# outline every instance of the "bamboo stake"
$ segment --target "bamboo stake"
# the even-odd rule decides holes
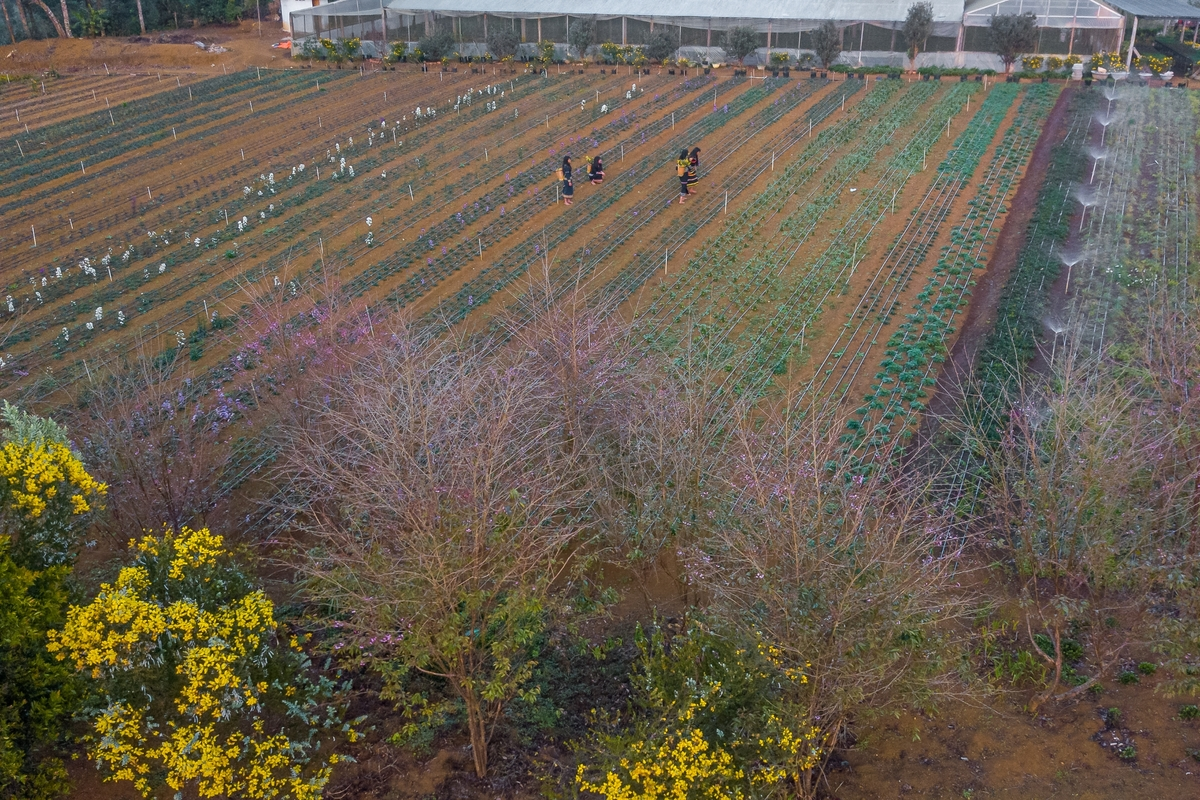
[[[34,228],[35,227],[31,225],[31,229],[33,241],[33,245],[35,248],[37,247],[36,232]]]

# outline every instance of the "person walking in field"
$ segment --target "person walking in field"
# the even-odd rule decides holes
[[[689,194],[693,194],[697,192],[700,147],[694,147],[691,152],[688,158],[688,167],[687,182]]]
[[[573,202],[573,171],[570,156],[564,156],[561,167],[559,171],[559,176],[562,181],[562,192],[565,206],[570,206]]]
[[[680,185],[680,192],[679,203],[684,203],[689,193],[688,182],[689,165],[688,152],[685,147],[681,152],[676,164],[676,170]]]

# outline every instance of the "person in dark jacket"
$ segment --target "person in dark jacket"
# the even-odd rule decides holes
[[[697,192],[699,162],[700,148],[694,146],[688,158],[688,167],[687,182],[689,194],[693,194]]]
[[[591,160],[588,172],[588,176],[592,185],[599,185],[603,183],[605,175],[601,158],[598,156]]]
[[[572,205],[573,201],[573,173],[570,156],[564,156],[561,169],[562,175],[562,189],[564,204],[568,206]]]

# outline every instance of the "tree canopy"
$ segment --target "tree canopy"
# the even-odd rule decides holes
[[[903,29],[904,38],[908,45],[907,52],[910,59],[914,60],[925,44],[928,38],[933,32],[933,10],[931,2],[923,1],[915,3],[908,9]]]
[[[585,58],[589,49],[596,43],[596,29],[595,22],[591,19],[581,19],[577,18],[572,21],[569,32],[569,44],[577,50],[579,58]]]
[[[737,26],[728,30],[723,37],[721,46],[730,57],[737,59],[740,63],[744,62],[744,58],[754,52],[758,46],[758,35],[753,28],[746,26]]]
[[[826,20],[813,33],[814,51],[824,67],[828,68],[837,58],[841,51],[841,32],[832,20]]]
[[[1036,17],[1031,13],[1012,15],[994,15],[991,19],[990,28],[994,52],[998,54],[1004,63],[1006,71],[1010,71],[1013,64],[1021,54],[1028,51],[1034,47],[1037,39]]]

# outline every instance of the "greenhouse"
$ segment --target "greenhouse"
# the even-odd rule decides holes
[[[712,0],[684,0],[664,8],[638,0],[573,0],[569,5],[557,0],[421,0],[339,0],[291,11],[286,18],[295,37],[357,37],[365,41],[416,41],[436,30],[451,33],[462,55],[484,55],[489,34],[503,27],[516,31],[524,44],[549,40],[563,47],[569,41],[571,25],[583,19],[594,23],[597,42],[611,42],[625,46],[644,44],[653,32],[666,29],[677,39],[681,54],[721,60],[721,36],[732,27],[750,27],[758,33],[760,52],[812,50],[812,32],[829,19],[841,29],[843,59],[856,63],[900,63],[908,46],[902,30],[911,0],[822,0],[815,2],[780,1],[738,5]],[[1115,51],[1127,35],[1127,18],[1194,19],[1200,11],[1178,0],[933,0],[934,32],[921,46],[923,60],[951,64],[990,58],[989,23],[993,15],[1033,13],[1036,17],[1039,34],[1037,53],[1060,54]],[[288,8],[305,5],[313,0],[290,0]]]

